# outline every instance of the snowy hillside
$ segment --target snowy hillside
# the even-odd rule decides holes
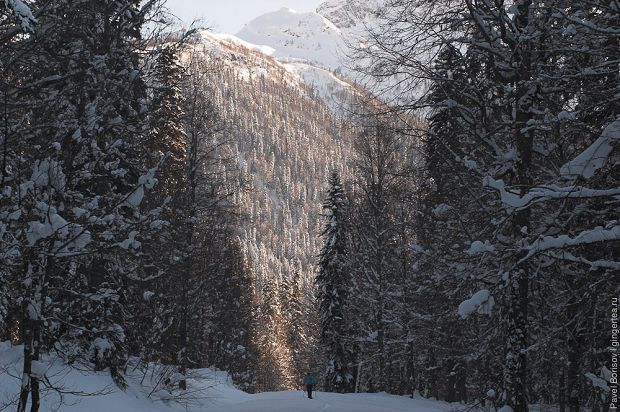
[[[335,44],[330,41],[340,41],[338,37],[322,43],[317,42],[319,37],[313,39],[311,34],[306,34],[310,43],[299,42],[295,44],[282,40],[283,48],[276,49],[278,40],[274,37],[271,42],[252,41],[233,35],[217,33],[204,30],[199,33],[200,41],[204,47],[204,51],[220,56],[223,62],[232,65],[242,78],[255,75],[275,76],[289,85],[304,85],[314,89],[332,111],[337,112],[341,109],[349,94],[354,93],[354,85],[343,76],[332,72],[339,67]],[[327,24],[327,33],[338,29],[314,13],[299,14],[287,9],[281,13],[308,17],[305,23],[312,22],[316,23],[318,19]],[[316,47],[315,54],[316,59],[303,59],[294,56],[312,55],[312,47]],[[245,64],[239,64],[240,61],[247,61],[249,53],[254,64],[248,68]],[[305,93],[304,87],[300,87],[300,93]],[[282,70],[287,71],[287,75],[281,75]],[[331,35],[325,34],[322,38],[326,39]],[[324,44],[332,44],[328,48]],[[279,29],[274,28],[274,34]],[[269,40],[268,36],[262,40]]]
[[[332,111],[338,113],[342,108],[344,103],[343,100],[345,96],[353,91],[352,85],[342,78],[339,77],[327,70],[308,62],[300,61],[293,61],[289,62],[284,62],[283,65],[289,72],[295,75],[309,86],[314,89]]]
[[[226,129],[231,146],[230,159],[234,159],[248,188],[233,199],[247,218],[247,223],[240,232],[244,256],[252,265],[254,284],[261,310],[261,331],[257,341],[265,342],[260,346],[278,349],[266,351],[259,361],[270,363],[270,373],[259,376],[256,383],[258,389],[264,391],[296,387],[294,377],[298,375],[287,345],[287,330],[269,314],[267,302],[277,293],[280,302],[286,301],[282,292],[293,277],[297,276],[296,284],[302,288],[305,296],[313,296],[312,289],[316,255],[320,249],[321,206],[328,170],[337,170],[344,176],[349,175],[348,164],[352,149],[346,129],[336,111],[352,86],[329,71],[307,62],[275,59],[268,47],[253,44],[233,36],[202,31],[183,57],[189,68],[204,74],[204,86]],[[304,339],[310,343],[314,338],[311,331]],[[303,305],[312,309],[312,302]],[[314,325],[307,330],[317,331]]]

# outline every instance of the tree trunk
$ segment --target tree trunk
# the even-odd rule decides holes
[[[513,131],[514,143],[518,152],[518,159],[516,165],[515,185],[521,189],[522,194],[530,190],[532,184],[531,169],[534,135],[534,131],[528,122],[533,119],[537,89],[531,78],[531,42],[523,41],[513,47],[514,58],[517,63],[514,86],[516,91],[514,104],[515,112]],[[528,336],[527,332],[528,320],[529,286],[529,267],[518,268],[513,281],[510,303],[510,323],[512,328],[507,332],[511,334],[509,352],[513,357],[508,371],[510,375],[509,404],[515,412],[528,412],[527,389],[527,359],[526,350],[528,346]],[[516,211],[512,227],[512,235],[515,240],[523,239],[522,228],[530,228],[530,210]],[[523,0],[518,7],[518,12],[515,18],[516,27],[521,36],[526,36],[525,31],[528,26],[531,0]]]
[[[377,324],[378,328],[377,332],[377,337],[379,361],[379,365],[378,386],[377,390],[380,392],[385,390],[386,380],[386,376],[385,370],[386,366],[385,345],[385,334],[383,320],[383,309],[382,307],[383,303],[381,298],[379,301],[379,310],[377,314]]]
[[[25,264],[24,273],[28,276],[32,278],[32,284],[29,290],[29,296],[25,298],[22,307],[23,318],[22,337],[24,348],[24,357],[20,395],[17,412],[25,412],[27,405],[29,395],[32,394],[31,403],[31,412],[37,412],[39,405],[39,389],[38,380],[32,376],[32,362],[39,359],[39,349],[41,333],[40,330],[41,324],[40,319],[41,313],[37,313],[42,309],[40,302],[43,296],[42,291],[45,279],[41,279],[42,274],[35,274],[29,264]],[[26,257],[25,262],[30,261]]]
[[[507,320],[505,328],[507,334],[506,345],[506,355],[504,375],[505,401],[512,408],[514,412],[528,412],[528,406],[526,393],[527,371],[527,358],[525,352],[527,345],[527,336],[526,332],[527,322],[527,300],[528,284],[526,274],[521,270],[511,282],[512,284],[509,293]]]
[[[39,411],[40,403],[39,380],[38,378],[32,377],[31,378],[31,407],[30,412],[37,412]]]
[[[560,412],[565,412],[566,410],[566,400],[565,402],[566,396],[565,377],[563,371],[560,375],[559,380],[559,389],[558,400],[559,404]]]
[[[187,359],[187,353],[188,349],[187,346],[188,336],[187,323],[188,311],[185,305],[187,301],[187,279],[183,279],[182,292],[182,310],[180,314],[179,343],[179,369],[183,377],[179,382],[179,387],[182,391],[187,389],[187,382],[185,378],[187,371],[188,364]]]
[[[40,322],[36,319],[31,319],[31,312],[34,310],[28,307],[33,304],[27,299],[24,304],[24,316],[22,332],[22,338],[24,346],[24,357],[20,397],[17,412],[25,412],[27,405],[29,394],[31,394],[31,412],[37,412],[39,408],[40,395],[39,392],[39,382],[38,378],[33,376],[32,365],[34,361],[39,361],[39,349],[41,333],[40,332]]]
[[[581,360],[580,329],[580,323],[577,317],[579,302],[574,295],[570,300],[567,306],[567,318],[575,326],[569,331],[568,342],[568,364],[566,380],[566,390],[568,397],[568,407],[570,412],[579,412],[579,391],[580,367]],[[572,290],[578,290],[570,279],[569,284]]]
[[[410,396],[413,400],[415,393],[415,357],[413,341],[408,344],[408,354],[407,377],[408,391],[410,394]]]
[[[22,338],[24,346],[24,359],[22,376],[20,396],[17,412],[25,412],[30,390],[30,378],[32,370],[32,353],[33,340],[31,326],[32,322],[28,317],[27,308],[24,311],[25,314],[23,322],[22,333]],[[28,303],[23,304],[27,307]]]

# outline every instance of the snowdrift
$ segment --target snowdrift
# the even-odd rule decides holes
[[[125,391],[119,389],[113,381],[108,371],[94,372],[78,365],[68,365],[56,357],[44,357],[35,372],[41,376],[45,376],[47,383],[41,392],[42,403],[41,412],[61,411],[74,412],[142,412],[163,411],[170,412],[211,410],[214,406],[224,406],[234,402],[242,402],[251,396],[234,387],[228,375],[224,372],[210,369],[191,370],[187,391],[183,393],[168,387],[162,378],[169,375],[162,365],[150,365],[146,371],[135,368],[127,371],[126,379],[128,386]],[[13,346],[7,342],[0,342],[0,410],[14,410],[20,389],[23,346]]]

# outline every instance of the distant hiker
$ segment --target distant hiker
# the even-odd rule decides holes
[[[308,394],[308,398],[312,400],[312,396],[313,386],[316,382],[316,380],[308,371],[304,377],[303,382],[306,386],[306,389]]]

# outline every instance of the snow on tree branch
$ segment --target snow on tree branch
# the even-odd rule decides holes
[[[534,203],[555,199],[580,198],[611,197],[620,195],[620,187],[604,190],[591,189],[579,186],[566,187],[555,185],[550,185],[535,187],[523,195],[508,189],[502,179],[497,180],[487,175],[483,180],[483,186],[492,188],[500,192],[502,203],[513,208],[524,208]],[[560,172],[563,177],[570,177],[581,176],[588,179],[594,176],[595,172],[603,166],[611,153],[614,145],[620,138],[620,117],[604,129],[600,137],[591,145],[579,155],[569,162],[563,165]]]
[[[599,268],[620,270],[620,262],[604,260],[598,260],[592,261],[588,259],[581,256],[576,256],[566,251],[562,251],[558,252],[551,252],[546,254],[560,260],[581,263],[589,266],[593,269]]]
[[[34,26],[37,21],[30,9],[27,5],[20,0],[3,0],[4,6],[16,16],[20,23],[21,28],[25,32],[34,32]]]
[[[490,315],[493,307],[495,303],[495,301],[489,290],[483,289],[474,294],[471,298],[464,301],[459,305],[458,310],[459,315],[464,319],[466,319],[475,312],[482,314]]]
[[[148,170],[146,174],[139,177],[138,185],[132,193],[125,199],[125,204],[133,208],[139,207],[143,200],[145,195],[145,188],[150,190],[157,184],[157,180],[155,176],[160,167],[163,160],[154,168]]]
[[[494,246],[487,240],[483,241],[485,242],[479,241],[475,241],[471,243],[470,248],[464,253],[466,253],[471,256],[473,256],[481,253],[494,252],[495,250]]]
[[[570,187],[564,187],[556,185],[547,185],[534,188],[522,196],[512,191],[505,189],[505,184],[502,179],[496,180],[488,176],[483,179],[483,186],[499,190],[502,202],[506,205],[515,208],[524,208],[534,203],[555,199],[582,198],[609,197],[620,195],[620,187],[611,189],[603,190],[592,189],[578,186]]]
[[[528,253],[520,262],[527,260],[530,257],[539,252],[551,249],[558,249],[570,246],[575,246],[601,242],[615,241],[620,240],[620,226],[615,226],[609,229],[606,229],[599,227],[581,232],[580,234],[573,238],[567,235],[555,236],[545,236],[537,240],[527,248]]]
[[[581,176],[587,179],[592,178],[596,171],[602,167],[613,149],[613,145],[617,143],[620,139],[620,118],[618,118],[606,127],[599,138],[578,156],[561,167],[561,175],[566,177],[573,176]]]

